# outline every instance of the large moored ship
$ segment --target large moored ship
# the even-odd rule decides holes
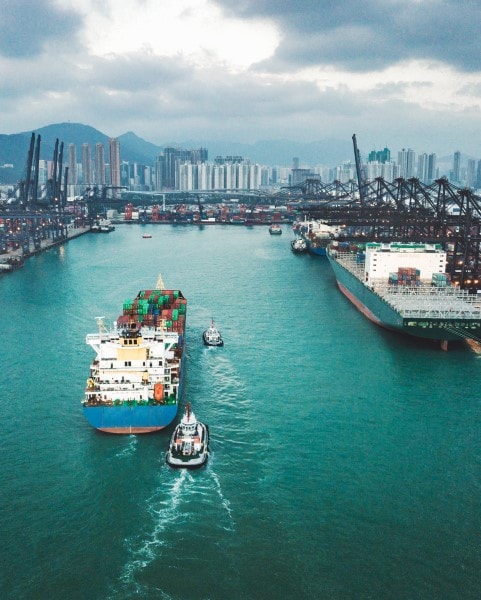
[[[135,299],[124,301],[122,314],[109,330],[104,325],[103,318],[97,318],[99,332],[87,335],[86,341],[95,351],[96,355],[91,365],[83,402],[83,412],[88,422],[97,429],[112,433],[143,433],[159,430],[170,424],[176,416],[181,393],[185,324],[187,301],[179,290],[165,290],[160,277],[155,290],[140,290]]]
[[[334,242],[329,246],[328,258],[333,268],[340,290],[364,315],[377,324],[412,336],[440,341],[442,349],[447,349],[448,341],[479,338],[481,334],[481,302],[479,298],[451,284],[446,269],[446,253],[439,244],[367,243],[364,251],[353,250],[351,246]]]

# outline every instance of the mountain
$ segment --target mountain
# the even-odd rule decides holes
[[[320,164],[335,165],[347,160],[353,160],[353,154],[350,140],[327,139],[322,141],[303,143],[286,140],[259,141],[252,144],[206,140],[189,140],[182,142],[169,142],[160,146],[144,140],[131,131],[119,136],[121,152],[121,160],[153,166],[156,158],[164,147],[170,146],[189,149],[203,147],[208,149],[210,161],[217,156],[237,155],[264,165],[292,166],[294,157],[298,158],[300,166],[312,166]],[[82,162],[82,143],[89,143],[93,158],[95,145],[98,141],[104,144],[106,161],[108,162],[108,143],[110,136],[92,127],[78,123],[49,124],[32,132],[41,136],[40,153],[40,160],[52,160],[56,139],[64,143],[63,156],[63,164],[67,165],[68,155],[68,145],[72,143],[76,146],[77,161]],[[25,169],[32,131],[0,136],[0,183],[13,183],[22,178]],[[1,165],[14,165],[7,167]]]

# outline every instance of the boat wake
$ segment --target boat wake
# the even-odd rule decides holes
[[[128,445],[124,448],[115,454],[115,458],[124,458],[124,457],[132,455],[136,450],[137,444],[138,443],[137,436],[133,435],[129,435],[131,436],[128,436]]]
[[[229,526],[224,526],[225,530],[235,532],[235,522],[233,516],[233,512],[231,508],[229,500],[224,496],[221,485],[220,481],[216,473],[209,467],[210,473],[215,484],[216,490],[220,499],[221,503],[223,507],[227,512],[230,524]]]
[[[151,519],[146,519],[150,524],[142,534],[125,540],[126,547],[130,558],[123,568],[117,584],[121,586],[110,596],[113,598],[125,595],[142,597],[152,595],[166,600],[171,597],[161,590],[141,582],[157,561],[178,555],[177,545],[198,536],[199,540],[191,545],[195,548],[202,545],[205,536],[212,535],[218,538],[219,532],[196,533],[197,523],[203,519],[216,523],[216,528],[231,532],[236,530],[230,503],[223,493],[219,479],[209,464],[204,470],[194,472],[186,469],[172,470],[166,466],[162,471],[160,484],[150,498],[146,499],[146,511]],[[225,514],[224,518],[219,517],[219,499]]]

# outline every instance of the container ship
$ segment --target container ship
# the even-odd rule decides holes
[[[124,301],[122,313],[110,329],[105,328],[103,316],[97,318],[98,332],[86,335],[86,343],[94,349],[95,357],[91,365],[83,405],[83,413],[89,424],[101,431],[120,434],[135,434],[157,431],[169,425],[176,418],[182,385],[185,324],[187,301],[179,290],[165,290],[160,277],[154,290],[141,290],[134,299]]]
[[[294,233],[300,236],[306,243],[307,251],[311,254],[321,256],[326,256],[327,252],[327,248],[331,241],[339,237],[342,228],[338,226],[331,226],[325,221],[319,220],[310,220],[298,221],[293,224],[293,229]]]
[[[340,290],[366,317],[380,326],[416,337],[439,341],[443,349],[447,350],[449,341],[459,341],[469,339],[479,340],[481,332],[481,299],[474,295],[451,284],[449,276],[446,272],[446,253],[439,244],[367,243],[363,249],[346,243],[332,242],[329,247],[327,256],[332,267]]]

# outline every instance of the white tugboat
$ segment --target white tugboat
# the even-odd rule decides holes
[[[222,337],[215,324],[213,319],[209,328],[203,332],[203,340],[205,345],[212,346],[223,346],[224,344]]]
[[[174,430],[170,442],[169,449],[166,455],[166,463],[172,467],[189,468],[195,468],[203,466],[207,462],[209,451],[209,433],[208,426],[197,420],[190,406],[187,402],[184,415],[179,423]]]
[[[297,238],[291,241],[291,248],[293,252],[298,254],[307,252],[307,245],[306,241],[302,238]]]

